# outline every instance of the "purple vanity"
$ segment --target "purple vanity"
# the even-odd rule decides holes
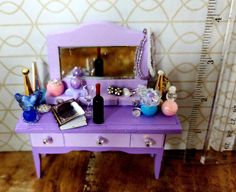
[[[132,101],[129,97],[109,95],[106,90],[109,85],[128,87],[132,89],[137,87],[138,84],[146,85],[147,83],[144,76],[148,74],[148,69],[150,46],[147,35],[141,51],[142,56],[138,67],[140,71],[136,74],[130,76],[126,74],[121,77],[113,78],[104,77],[100,78],[91,76],[84,79],[87,84],[101,83],[102,89],[102,95],[105,100],[104,117],[106,121],[102,124],[94,124],[91,119],[87,119],[88,125],[73,129],[61,131],[52,113],[50,112],[41,115],[40,119],[37,123],[31,124],[25,122],[20,118],[15,128],[17,133],[29,134],[31,142],[37,177],[40,178],[41,174],[41,154],[57,154],[83,150],[88,151],[121,151],[132,154],[151,154],[154,158],[154,167],[155,179],[159,178],[161,163],[164,149],[165,137],[168,134],[177,134],[182,132],[181,125],[177,116],[168,117],[159,112],[154,116],[150,117],[144,116],[136,117],[132,115]],[[67,52],[69,56],[77,53],[79,49],[73,50],[77,47],[92,47],[96,46],[103,47],[116,47],[123,46],[138,47],[144,38],[143,32],[133,30],[110,23],[100,22],[98,23],[91,23],[82,25],[78,28],[72,31],[49,35],[47,40],[50,71],[50,78],[60,78],[65,81],[70,92],[57,97],[52,97],[47,94],[47,102],[51,104],[55,103],[57,99],[61,99],[65,100],[73,97],[82,101],[80,90],[73,90],[69,84],[70,76],[69,74],[70,68],[64,71],[68,71],[67,76],[62,70],[61,55],[58,53]],[[105,56],[109,55],[113,50],[103,48],[107,51]],[[117,56],[117,61],[120,57],[127,58],[121,50],[121,56]],[[93,70],[88,69],[89,73]],[[65,50],[59,49],[64,47]]]

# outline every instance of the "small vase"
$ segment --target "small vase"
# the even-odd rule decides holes
[[[147,105],[143,103],[141,103],[141,111],[143,115],[148,116],[152,116],[156,114],[158,107],[157,109],[157,105]]]
[[[34,123],[38,121],[39,120],[39,116],[37,110],[33,109],[29,109],[31,110],[24,110],[23,113],[23,120],[28,123]]]

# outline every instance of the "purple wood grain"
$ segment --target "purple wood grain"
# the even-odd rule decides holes
[[[34,151],[40,154],[62,154],[67,153],[73,151],[89,151],[93,152],[112,151],[118,151],[125,152],[131,154],[156,154],[160,148],[150,148],[146,147],[140,148],[136,148],[118,147],[34,147]]]
[[[131,154],[154,154],[154,170],[155,178],[157,179],[159,178],[161,163],[162,158],[164,149],[162,148],[147,148],[149,147],[143,148],[138,148],[118,147],[33,147],[33,154],[37,177],[40,178],[41,176],[41,165],[40,154],[60,154],[67,153],[73,151],[90,151],[94,152],[111,151],[120,151],[125,152]]]
[[[66,133],[64,135],[65,142],[65,146],[69,146],[92,147],[129,147],[130,143],[130,134],[114,134],[108,133],[104,134],[98,133]],[[101,137],[106,140],[105,141],[103,144],[99,145],[97,144],[97,140],[100,136]]]
[[[127,83],[126,80],[122,80],[116,79],[118,80],[91,80],[86,84],[96,85],[94,84],[99,83],[102,85],[101,88],[101,95],[103,96],[104,100],[104,105],[109,106],[109,105],[113,105],[118,106],[118,105],[122,106],[126,105],[131,106],[133,105],[132,97],[118,96],[108,94],[107,89],[110,85],[113,86],[124,87],[128,88],[133,89],[137,88],[137,84],[142,85],[146,85],[147,83],[146,81],[140,80],[129,80]],[[80,89],[74,89],[69,86],[68,86],[71,94],[65,94],[68,92],[66,91],[61,95],[56,97],[46,94],[46,102],[49,104],[56,104],[58,99],[61,99],[65,101],[71,98],[77,99],[78,100],[85,105],[86,101],[84,97],[84,91],[83,93],[82,88]],[[65,82],[69,85],[68,78]]]
[[[120,107],[114,106],[106,106],[105,109],[105,120],[104,124],[94,124],[90,118],[88,121],[88,126],[80,127],[79,128],[62,131],[60,130],[52,113],[51,112],[44,114],[40,116],[40,120],[36,123],[32,124],[26,123],[20,118],[16,126],[16,132],[19,133],[49,133],[47,132],[54,133],[141,133],[164,134],[172,134],[181,133],[181,125],[177,116],[168,117],[159,112],[156,116],[150,117],[143,116],[139,117],[134,117],[131,112],[133,107],[127,106]]]
[[[36,148],[32,148],[32,152],[35,166],[36,172],[37,177],[40,178],[41,176],[41,154],[39,153],[38,152]]]
[[[158,179],[159,179],[160,171],[161,167],[161,163],[163,155],[164,150],[163,148],[159,148],[154,156],[154,170],[155,178]]]

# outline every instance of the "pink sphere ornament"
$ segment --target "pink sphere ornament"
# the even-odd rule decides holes
[[[176,102],[171,100],[167,100],[162,104],[161,109],[164,115],[168,116],[172,116],[176,114],[178,110],[178,106]]]
[[[53,79],[54,80],[50,80],[47,85],[47,93],[50,95],[55,97],[61,95],[64,91],[64,85],[62,81],[61,80]]]
[[[75,76],[73,76],[70,81],[71,87],[75,89],[77,89],[81,88],[83,84],[83,80],[79,77]]]

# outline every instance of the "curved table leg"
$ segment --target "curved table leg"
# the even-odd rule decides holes
[[[159,148],[157,152],[154,156],[154,169],[155,179],[159,179],[161,164],[164,150],[163,148]]]
[[[40,178],[41,176],[41,155],[37,152],[38,151],[33,148],[32,150],[34,162],[35,166],[36,172],[37,177]]]

